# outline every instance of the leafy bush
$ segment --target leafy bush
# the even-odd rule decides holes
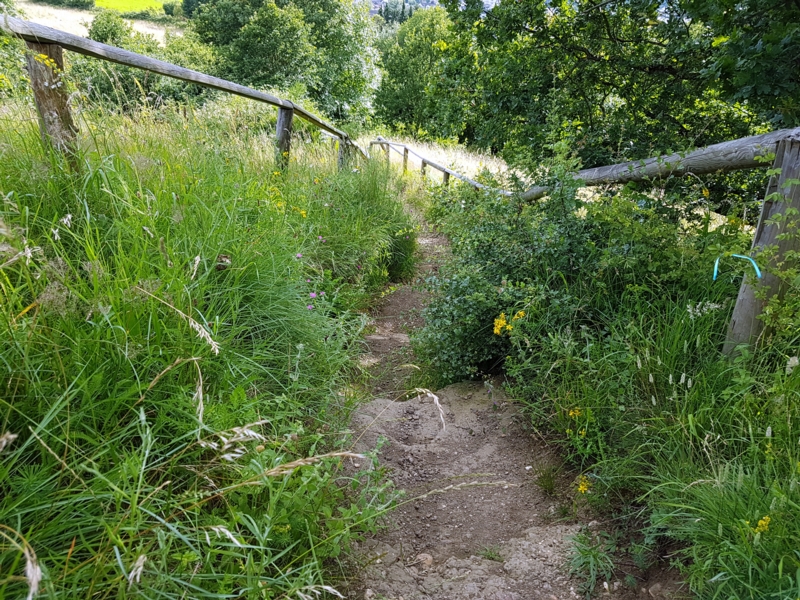
[[[351,393],[346,391],[347,371],[366,320],[354,309],[365,306],[396,265],[408,262],[409,222],[384,168],[337,171],[329,146],[300,145],[287,173],[274,169],[274,147],[259,126],[269,109],[238,99],[208,105],[185,118],[179,111],[139,111],[134,119],[92,107],[83,109],[78,172],[43,150],[29,101],[3,105],[5,118],[0,126],[0,297],[0,571],[0,597],[25,597],[28,579],[42,572],[42,593],[54,598],[139,594],[150,597],[284,597],[320,594],[326,581],[322,563],[337,556],[353,537],[372,529],[393,498],[379,471],[345,475],[339,457],[305,459],[338,450]]]
[[[416,349],[447,381],[505,371],[511,393],[524,401],[537,426],[549,428],[570,461],[584,472],[579,496],[602,509],[614,498],[645,517],[636,526],[647,533],[649,547],[666,538],[681,543],[683,564],[693,590],[702,598],[796,598],[800,560],[795,543],[800,530],[794,514],[800,507],[800,455],[797,448],[800,395],[797,322],[800,306],[796,269],[782,265],[787,292],[766,314],[770,338],[753,354],[743,350],[733,361],[720,353],[729,317],[745,267],[723,259],[720,279],[711,280],[715,259],[748,250],[752,236],[741,219],[713,217],[706,202],[711,193],[695,180],[655,190],[637,184],[584,196],[567,173],[576,167],[562,158],[543,171],[552,195],[532,204],[469,189],[439,194],[430,213],[452,240],[453,260],[432,283],[436,295],[425,312],[426,326],[415,340]],[[596,549],[584,540],[577,546],[575,561],[590,559]]]

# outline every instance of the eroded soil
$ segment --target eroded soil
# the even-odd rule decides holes
[[[428,297],[419,285],[421,279],[436,271],[447,251],[447,239],[428,232],[420,240],[422,258],[417,280],[391,290],[373,315],[375,332],[365,338],[369,349],[361,363],[370,374],[373,400],[357,409],[352,422],[357,451],[370,451],[379,446],[379,459],[405,497],[390,516],[391,527],[356,548],[353,558],[359,570],[347,591],[347,598],[401,600],[563,600],[581,597],[578,580],[570,577],[566,564],[570,546],[569,538],[581,530],[596,531],[600,526],[573,499],[575,473],[568,472],[543,438],[531,430],[521,410],[500,390],[500,381],[459,383],[429,394],[413,392],[413,356],[408,335],[423,324],[419,314]],[[601,597],[618,600],[649,597],[669,597],[679,586],[659,571],[632,590],[614,579],[598,590]],[[542,473],[559,473],[548,487],[536,483]]]

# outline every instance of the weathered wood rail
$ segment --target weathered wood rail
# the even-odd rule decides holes
[[[403,156],[403,168],[404,172],[408,170],[408,161],[410,154],[421,160],[421,173],[425,176],[428,166],[441,172],[443,176],[443,184],[448,185],[451,176],[464,182],[476,189],[492,189],[499,194],[512,197],[513,193],[503,190],[496,190],[467,177],[451,169],[424,157],[406,145],[401,143],[390,141],[378,136],[377,140],[370,142],[370,149],[374,146],[381,146],[386,156],[387,163],[390,159],[390,150],[394,151]],[[402,151],[398,149],[402,147]]]
[[[278,107],[277,143],[277,157],[280,164],[288,164],[293,117],[296,115],[338,139],[344,151],[355,149],[365,158],[369,156],[346,133],[294,103],[261,91],[163,61],[3,14],[0,18],[0,30],[12,36],[24,39],[33,55],[28,57],[29,72],[42,128],[42,136],[59,149],[68,149],[74,142],[75,130],[66,99],[66,91],[59,84],[59,71],[63,69],[62,49],[122,65],[140,69],[194,84],[234,94]],[[35,59],[42,55],[51,60]]]
[[[770,166],[763,158],[776,152],[779,143],[783,141],[800,140],[800,127],[724,142],[683,154],[676,153],[613,165],[582,170],[575,174],[575,178],[580,180],[587,186],[638,181],[691,173],[695,175],[763,167]],[[546,195],[548,188],[541,186],[534,186],[523,193],[521,197],[526,200],[534,200]]]

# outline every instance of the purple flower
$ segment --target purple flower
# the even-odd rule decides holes
[[[314,309],[314,305],[310,304],[306,306],[308,310],[312,310]]]
[[[318,295],[323,296],[325,295],[325,292],[323,291]]]
[[[297,253],[296,255],[296,259],[297,257],[298,259],[303,257],[304,256],[300,253]]]
[[[317,294],[313,292],[312,291],[309,295],[309,297],[313,299],[317,297]]]
[[[311,280],[310,279],[306,279],[306,282],[311,282]]]
[[[357,265],[357,269],[361,270],[360,269],[362,268],[361,265]]]
[[[323,240],[323,237],[322,236],[318,236],[319,241],[320,240]]]

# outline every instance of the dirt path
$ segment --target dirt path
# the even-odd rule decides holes
[[[579,597],[577,580],[570,579],[565,566],[570,538],[583,527],[597,527],[597,523],[583,523],[563,499],[575,495],[570,490],[573,477],[552,476],[552,490],[535,483],[542,474],[555,473],[560,460],[527,425],[528,421],[502,391],[498,382],[456,384],[436,392],[402,400],[409,385],[409,364],[414,362],[408,334],[423,324],[419,314],[426,300],[425,293],[412,283],[393,290],[374,314],[376,332],[366,338],[369,350],[362,361],[372,375],[374,400],[358,408],[352,423],[359,451],[369,451],[380,445],[380,458],[396,485],[405,492],[405,500],[391,516],[392,527],[357,547],[355,560],[362,565],[359,577],[350,586],[348,598],[403,600],[525,600],[529,599],[564,600]],[[429,232],[421,236],[420,277],[436,271],[447,250],[447,240]],[[604,597],[617,600],[642,596],[612,580]]]

